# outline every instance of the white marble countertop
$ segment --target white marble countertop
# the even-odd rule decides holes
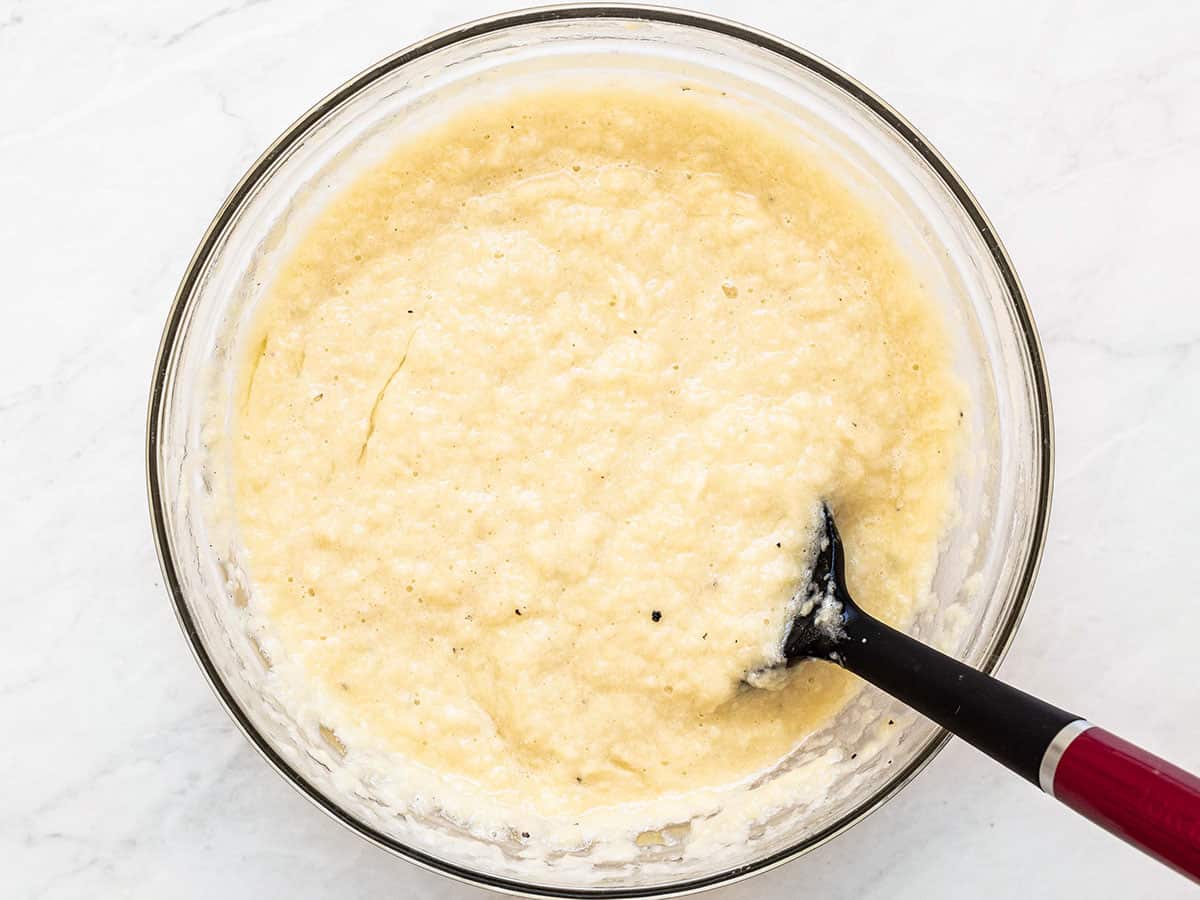
[[[211,215],[248,163],[302,110],[365,65],[432,31],[503,8],[503,1],[179,0],[169,3],[0,0],[0,255],[5,279],[0,348],[0,551],[6,579],[0,628],[0,854],[4,897],[483,897],[369,847],[317,812],[259,759],[218,706],[185,647],[164,592],[149,532],[142,467],[146,393],[161,326],[178,279]],[[1143,1],[1099,4],[916,4],[715,0],[698,5],[784,35],[859,76],[919,126],[971,185],[1008,245],[1031,299],[1048,355],[1057,416],[1058,475],[1050,538],[1032,606],[1002,674],[1194,770],[1200,769],[1200,553],[1196,549],[1200,492],[1200,249],[1200,4]],[[1063,810],[964,745],[953,743],[920,778],[876,815],[805,859],[712,896],[719,899],[800,897],[1194,896],[1187,883]]]

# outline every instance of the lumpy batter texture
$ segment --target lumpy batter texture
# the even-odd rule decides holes
[[[855,690],[851,678],[827,663],[801,664],[780,691],[746,690],[743,676],[777,654],[788,599],[805,578],[818,503],[829,500],[846,541],[850,589],[876,615],[902,625],[928,590],[951,493],[961,412],[940,317],[878,221],[785,133],[687,91],[578,88],[527,94],[466,111],[405,143],[331,201],[301,241],[258,311],[238,390],[234,453],[237,513],[258,603],[285,652],[303,674],[323,721],[349,749],[368,745],[472,785],[490,797],[553,817],[733,783],[773,766],[834,714]]]

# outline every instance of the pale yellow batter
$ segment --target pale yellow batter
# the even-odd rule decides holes
[[[848,549],[850,588],[868,610],[902,624],[928,587],[950,503],[962,408],[939,315],[878,222],[825,170],[780,133],[687,91],[572,87],[472,109],[401,147],[328,205],[283,270],[257,317],[241,381],[234,453],[237,515],[258,602],[290,659],[300,665],[325,724],[352,753],[360,743],[465,779],[498,801],[553,817],[736,782],[777,763],[844,704],[856,684],[831,664],[803,664],[780,692],[738,689],[745,673],[770,659],[783,632],[785,603],[804,577],[818,502],[831,501]]]

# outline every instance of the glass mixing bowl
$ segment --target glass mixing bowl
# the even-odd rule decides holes
[[[325,729],[304,724],[265,686],[270,662],[245,627],[243,612],[252,588],[230,520],[227,460],[217,437],[230,420],[234,363],[245,325],[276,267],[324,201],[398,139],[459,106],[523,85],[600,74],[716,90],[743,106],[788,119],[803,138],[882,217],[945,312],[957,371],[970,396],[968,453],[958,482],[960,514],[941,547],[931,603],[916,616],[911,632],[986,672],[995,668],[1015,633],[1035,576],[1048,517],[1052,461],[1051,411],[1042,356],[1029,309],[1011,264],[982,211],[960,180],[912,126],[862,85],[796,46],[743,26],[694,13],[628,6],[574,6],[530,10],[478,21],[433,37],[376,64],[320,102],[284,133],[253,166],[221,208],[187,269],[165,326],[150,397],[147,457],[151,518],[167,586],[191,648],[221,702],[254,746],[297,789],[353,832],[413,862],[484,887],[529,895],[635,897],[679,894],[739,879],[800,855],[849,827],[899,791],[945,743],[946,733],[869,687],[826,729],[806,742],[782,769],[836,744],[846,751],[826,800],[781,810],[726,853],[689,855],[687,828],[676,829],[629,861],[589,863],[589,852],[529,858],[502,835],[483,839],[434,814],[393,808],[341,763],[345,748]],[[882,741],[873,723],[894,720]]]

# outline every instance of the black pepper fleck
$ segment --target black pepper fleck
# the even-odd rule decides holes
[[[530,833],[526,831],[522,831],[524,832],[521,832],[521,836],[526,839],[530,838]]]
[[[662,616],[661,612],[657,610],[653,610],[651,614],[651,618],[653,622],[657,622],[661,620]]]
[[[514,609],[514,611],[515,615],[520,616],[522,615],[520,609]]]

